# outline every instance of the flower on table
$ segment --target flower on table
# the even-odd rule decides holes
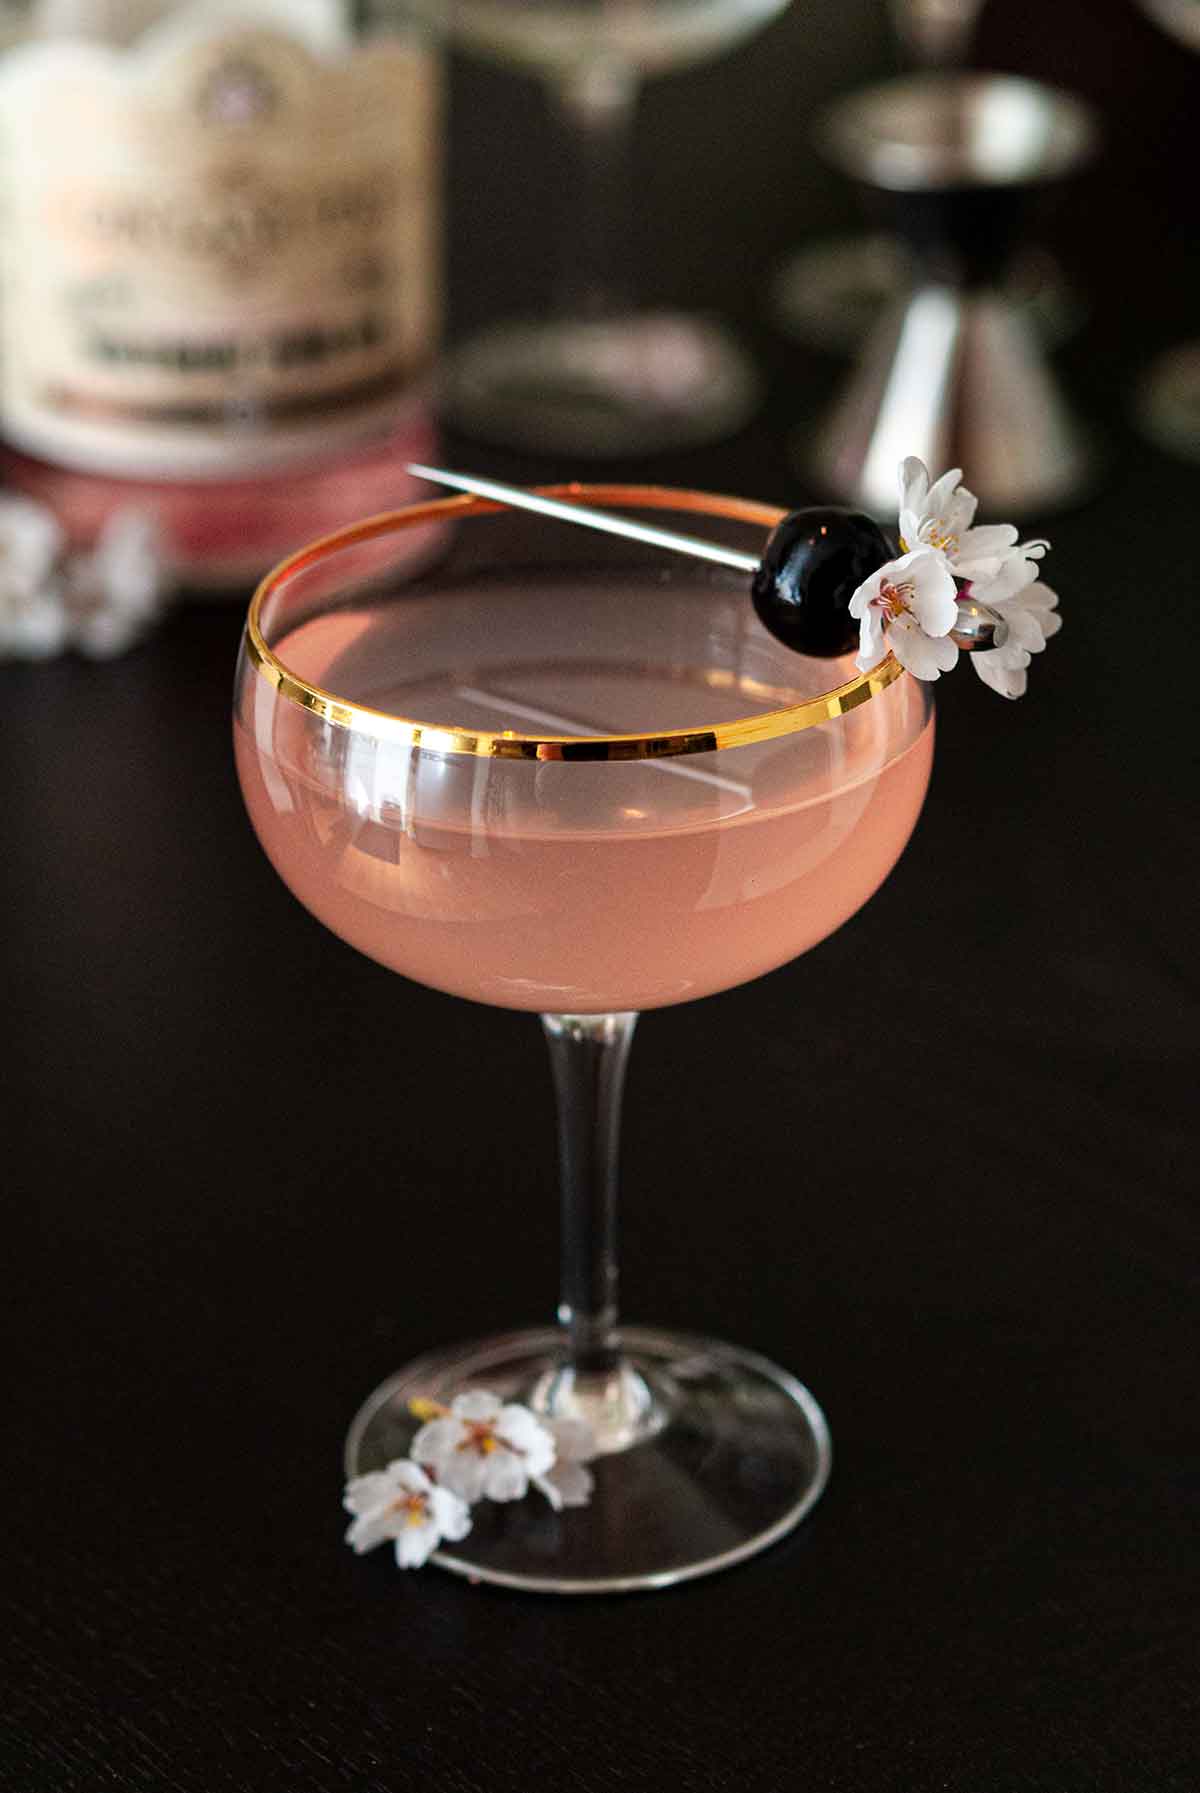
[[[347,1485],[343,1505],[355,1516],[346,1533],[346,1540],[359,1555],[393,1539],[398,1566],[409,1568],[422,1566],[442,1541],[459,1541],[471,1531],[471,1520],[467,1503],[453,1492],[436,1484],[419,1465],[407,1460],[395,1460],[384,1469],[354,1478]]]
[[[538,1484],[555,1465],[557,1452],[554,1437],[527,1406],[502,1403],[497,1396],[475,1388],[455,1397],[446,1413],[425,1423],[414,1438],[410,1453],[415,1461],[436,1475],[437,1482],[471,1504],[483,1497],[502,1502],[524,1498],[531,1482]]]
[[[849,603],[849,614],[860,621],[860,644],[856,665],[868,672],[891,650],[902,665],[920,679],[933,680],[956,665],[959,649],[948,637],[958,618],[957,586],[942,555],[928,548],[916,548],[875,570],[855,591]]]
[[[113,512],[103,526],[92,551],[75,557],[66,567],[65,600],[71,636],[77,648],[92,658],[107,658],[120,653],[133,644],[158,617],[168,590],[167,559],[160,527],[152,512],[129,507]]]
[[[0,657],[11,656],[30,659],[46,659],[63,649],[69,633],[56,566],[66,538],[52,513],[39,503],[18,496],[0,495]]]
[[[158,522],[151,512],[133,507],[120,508],[107,518],[91,551],[70,555],[62,528],[49,508],[26,497],[0,495],[0,658],[46,659],[72,646],[91,658],[110,658],[134,644],[158,618],[170,587],[167,556]]]
[[[535,1487],[556,1511],[589,1504],[594,1480],[585,1463],[597,1453],[594,1434],[584,1422],[571,1418],[539,1418],[529,1407],[504,1402],[486,1390],[473,1389],[456,1396],[449,1406],[419,1397],[408,1402],[410,1412],[423,1422],[413,1440],[410,1458],[393,1460],[382,1470],[354,1478],[347,1484],[343,1504],[355,1515],[345,1539],[360,1554],[391,1538],[400,1567],[421,1567],[444,1541],[459,1541],[471,1530],[470,1506],[479,1499],[513,1502]]]

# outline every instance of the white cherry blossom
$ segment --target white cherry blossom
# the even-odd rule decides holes
[[[860,645],[856,663],[861,671],[870,671],[890,650],[908,671],[922,680],[934,680],[954,667],[960,650],[948,637],[958,618],[957,587],[943,555],[926,547],[912,550],[877,569],[855,591],[849,605],[849,614],[860,621]]]
[[[109,658],[129,648],[158,617],[168,590],[167,559],[160,526],[152,512],[128,506],[109,515],[91,552],[76,556],[67,567],[65,598],[72,640],[82,652],[93,658]]]
[[[973,526],[978,501],[961,483],[961,469],[952,469],[933,482],[923,461],[910,456],[900,464],[900,539],[907,558],[924,550],[939,558],[967,597],[990,609],[998,619],[994,647],[970,654],[978,676],[993,689],[1011,699],[1025,694],[1030,659],[1061,626],[1055,594],[1039,585],[1041,561],[1050,544],[1040,537],[1021,542],[1013,525]],[[946,632],[930,623],[930,612],[915,595],[898,608],[896,600],[905,598],[896,583],[896,572],[904,562],[895,562],[873,577],[884,584],[856,610],[857,592],[850,613],[862,616],[858,665],[868,670],[888,648],[918,677],[935,678],[955,663],[954,644],[943,639]],[[924,571],[919,579],[910,574],[915,587],[930,583]]]
[[[64,544],[64,535],[52,512],[35,501],[18,496],[0,495],[0,658],[45,659],[59,652],[67,643],[69,629],[56,572],[57,563]]]
[[[1027,684],[1027,670],[1033,654],[1043,651],[1046,641],[1061,629],[1062,619],[1057,613],[1057,594],[1034,577],[1019,593],[992,605],[1000,621],[996,637],[998,646],[975,652],[970,657],[977,673],[986,684],[1003,696],[1014,699],[1024,695]]]
[[[539,1483],[556,1464],[555,1438],[526,1406],[502,1403],[496,1395],[477,1389],[455,1396],[446,1415],[429,1420],[417,1433],[410,1450],[414,1460],[434,1474],[439,1484],[471,1504],[484,1497],[503,1502],[525,1497],[531,1482]]]
[[[91,551],[68,555],[65,535],[50,509],[31,499],[0,495],[0,658],[46,659],[72,646],[91,658],[113,657],[135,643],[158,617],[169,587],[167,561],[159,525],[151,512],[126,506],[107,518]]]
[[[970,581],[997,576],[1016,547],[1019,532],[1010,523],[973,527],[978,500],[961,483],[962,469],[951,469],[932,484],[925,464],[916,457],[907,457],[899,468],[901,499],[899,522],[901,545],[906,552],[928,547],[943,557],[948,567],[958,578]]]
[[[394,1541],[397,1564],[407,1569],[424,1564],[442,1540],[459,1541],[472,1529],[467,1503],[452,1491],[436,1485],[421,1467],[407,1460],[393,1460],[382,1470],[354,1478],[347,1485],[343,1505],[355,1516],[346,1533],[346,1540],[359,1555],[386,1541]]]

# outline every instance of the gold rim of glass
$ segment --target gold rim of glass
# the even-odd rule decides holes
[[[293,674],[268,646],[259,621],[266,601],[288,578],[336,552],[412,526],[505,511],[508,507],[489,500],[464,496],[412,504],[350,525],[300,549],[264,576],[251,599],[245,632],[246,653],[256,672],[268,680],[283,697],[338,727],[392,739],[428,751],[500,758],[546,760],[636,760],[712,752],[784,736],[837,718],[881,693],[902,675],[903,669],[891,653],[876,667],[802,703],[768,710],[730,721],[646,733],[585,736],[527,734],[508,730],[495,734],[417,721],[346,700]],[[544,495],[612,508],[628,507],[704,514],[771,528],[786,514],[782,509],[741,498],[659,486],[570,483],[533,487]]]

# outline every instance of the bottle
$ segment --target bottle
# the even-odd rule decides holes
[[[20,43],[7,36],[0,73],[0,480],[51,504],[71,539],[86,546],[111,510],[134,501],[157,511],[179,576],[191,588],[238,588],[281,555],[346,520],[404,502],[416,489],[402,463],[434,452],[429,372],[439,327],[440,87],[436,56],[392,0],[26,0]]]

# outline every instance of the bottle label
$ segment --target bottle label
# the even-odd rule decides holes
[[[422,44],[389,36],[356,46],[329,29],[302,38],[267,16],[213,28],[202,0],[125,50],[71,40],[29,44],[8,56],[0,76],[0,180],[3,192],[0,423],[10,440],[44,458],[98,472],[169,478],[228,474],[320,453],[382,426],[431,356],[437,327],[439,97],[435,62]]]

